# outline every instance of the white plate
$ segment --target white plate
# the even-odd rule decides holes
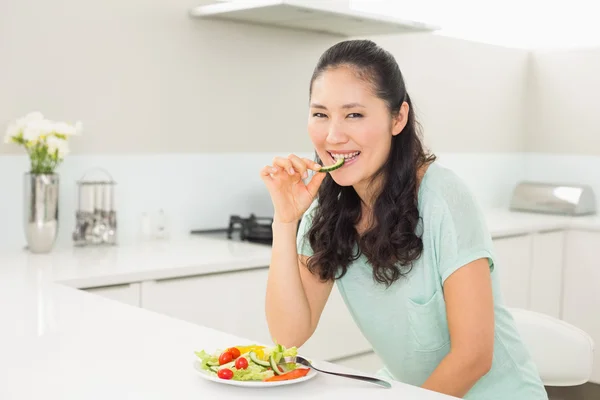
[[[197,371],[202,378],[216,382],[235,386],[250,387],[259,387],[261,388],[295,384],[306,381],[312,378],[318,374],[315,370],[311,369],[306,376],[299,378],[290,380],[282,381],[265,382],[261,381],[238,381],[230,379],[222,379],[210,374],[208,371],[202,369],[200,360],[195,360],[193,365],[195,370]]]

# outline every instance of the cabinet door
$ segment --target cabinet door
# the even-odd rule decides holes
[[[363,353],[372,350],[372,346],[364,337],[356,324],[347,308],[343,299],[335,284],[321,316],[317,329],[310,339],[301,347],[301,351],[309,356],[327,361],[331,361],[352,355]]]
[[[566,259],[564,277],[562,319],[587,332],[593,338],[597,350],[600,346],[600,263],[597,252],[600,247],[600,232],[570,231],[566,235]],[[596,350],[594,356],[594,368],[591,382],[600,383],[600,351]]]
[[[380,358],[373,352],[366,353],[350,357],[339,360],[333,362],[334,364],[354,369],[361,372],[374,375],[384,366]]]
[[[163,314],[203,326],[245,338],[251,341],[268,344],[272,343],[269,332],[265,314],[265,298],[268,268],[250,270],[143,282],[142,287],[142,307]]]
[[[532,238],[528,235],[494,238],[494,246],[497,257],[496,261],[500,284],[505,302],[507,306],[512,307],[527,309],[529,308],[529,297],[530,293]]]
[[[111,286],[88,288],[82,289],[88,292],[121,302],[139,307],[140,305],[140,283],[128,284]]]
[[[533,240],[531,284],[530,309],[556,318],[560,318],[560,313],[562,297],[562,290],[564,259],[564,237],[565,235],[563,231],[556,231],[554,232],[546,232],[533,235]]]

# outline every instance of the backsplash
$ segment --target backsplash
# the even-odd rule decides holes
[[[570,155],[566,154],[550,154],[534,153],[527,156],[525,162],[526,179],[531,180],[549,182],[559,184],[564,183],[568,184],[570,183],[585,184],[591,186],[596,196],[597,207],[600,212],[600,156],[585,155],[579,154]]]
[[[70,155],[59,169],[61,181],[60,206],[60,231],[57,246],[72,246],[71,235],[75,222],[74,214],[77,206],[77,182],[88,169],[99,166],[109,171],[116,181],[115,198],[117,212],[119,243],[124,244],[139,240],[143,212],[156,213],[162,209],[166,217],[168,234],[173,237],[187,235],[191,229],[217,228],[226,227],[231,214],[247,216],[251,213],[261,216],[271,216],[272,206],[268,193],[259,177],[259,170],[277,155],[286,155],[290,152],[272,153],[173,154],[147,155]],[[513,187],[520,179],[530,179],[590,183],[600,195],[600,157],[562,156],[510,153],[438,153],[440,162],[457,172],[466,182],[478,198],[484,208],[507,208]],[[24,156],[1,156],[0,161],[0,180],[2,187],[0,214],[0,249],[18,249],[24,247],[23,227],[22,177],[27,168],[28,159]],[[312,157],[311,153],[299,153],[300,156]],[[575,158],[582,164],[576,165]]]

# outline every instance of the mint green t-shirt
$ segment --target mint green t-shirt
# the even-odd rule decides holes
[[[475,199],[461,179],[450,170],[434,162],[429,167],[420,184],[418,196],[418,210],[422,218],[421,229],[424,249],[421,255],[406,278],[401,278],[388,288],[374,281],[371,268],[363,254],[350,265],[346,274],[335,282],[355,322],[386,367],[379,372],[383,377],[418,386],[422,385],[450,350],[450,339],[443,293],[443,283],[453,272],[470,262],[480,258],[488,258],[493,286],[495,321],[495,339],[492,369],[479,380],[464,398],[483,400],[540,400],[548,397],[535,366],[517,331],[513,318],[505,307],[497,275],[502,273],[502,266],[496,263],[492,240],[483,215]],[[297,240],[298,252],[308,256],[312,255],[311,247],[305,235],[310,225],[311,212],[319,205],[315,200],[302,219]]]

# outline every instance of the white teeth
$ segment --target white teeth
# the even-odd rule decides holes
[[[342,158],[349,159],[354,157],[358,155],[361,152],[352,152],[354,153],[342,154],[334,153],[330,153],[334,159],[338,160],[338,159]]]

